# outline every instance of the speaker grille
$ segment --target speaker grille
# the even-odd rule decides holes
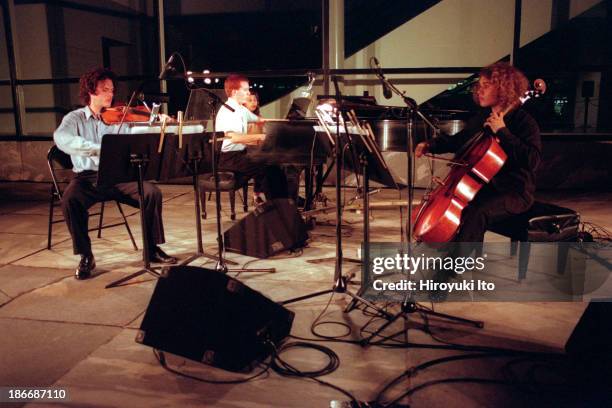
[[[293,201],[289,199],[274,199],[257,208],[225,232],[224,239],[226,250],[258,258],[266,258],[284,250],[302,247],[309,238],[306,226]]]

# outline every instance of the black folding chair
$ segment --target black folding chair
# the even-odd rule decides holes
[[[48,166],[52,180],[49,209],[48,238],[47,249],[51,249],[52,243],[52,233],[53,225],[57,223],[64,222],[63,218],[54,220],[54,208],[58,206],[62,199],[62,191],[60,188],[60,182],[57,175],[58,171],[66,172],[71,170],[73,166],[70,156],[62,151],[55,145],[48,150],[47,159]],[[103,225],[103,220],[105,201],[101,202],[100,211],[89,215],[95,216],[99,215],[98,227],[91,228],[87,231],[91,231],[98,230],[97,236],[101,239],[101,233],[103,229],[124,225],[126,228],[133,246],[135,250],[138,250],[136,243],[122,208],[119,202],[115,201],[123,221],[111,224]]]

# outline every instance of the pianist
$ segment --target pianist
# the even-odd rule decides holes
[[[254,114],[244,107],[250,94],[248,78],[238,75],[229,75],[224,82],[225,92],[228,98],[227,105],[233,108],[233,112],[224,106],[220,108],[216,118],[216,131],[224,131],[226,137],[223,141],[219,163],[219,170],[224,171],[232,171],[235,175],[237,182],[241,184],[247,182],[250,178],[254,178],[254,203],[262,203],[266,198],[278,198],[287,197],[287,184],[283,173],[278,166],[265,166],[250,159],[248,155],[249,151],[255,149],[265,138],[265,133],[248,133],[248,122],[261,122],[263,119]]]
[[[95,203],[108,200],[115,200],[138,208],[138,189],[137,182],[121,183],[109,188],[103,188],[96,185],[101,140],[104,135],[117,132],[117,126],[107,126],[99,119],[102,110],[111,106],[114,94],[115,73],[103,68],[98,68],[84,74],[80,79],[80,96],[85,106],[68,113],[54,133],[54,140],[59,149],[70,155],[73,165],[74,177],[64,191],[61,202],[61,207],[72,239],[74,253],[81,256],[75,275],[75,279],[88,279],[95,268],[95,262],[88,233],[88,209]],[[144,187],[145,221],[149,228],[149,245],[152,262],[175,263],[177,259],[168,255],[156,245],[165,243],[162,219],[162,195],[160,189],[145,181]]]

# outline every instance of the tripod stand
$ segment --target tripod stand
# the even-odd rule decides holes
[[[180,169],[168,179],[183,176],[186,172],[191,173],[193,186],[196,227],[197,248],[195,253],[180,263],[182,266],[187,265],[200,258],[204,257],[216,261],[220,260],[218,256],[206,253],[203,248],[201,214],[200,195],[201,191],[199,177],[202,170],[201,163],[205,158],[207,150],[206,145],[208,145],[211,137],[209,133],[204,133],[202,128],[202,132],[193,134],[188,134],[184,135],[185,138],[184,147],[179,147],[178,152],[180,164]],[[227,263],[235,265],[238,263],[228,260],[223,260]],[[185,172],[185,165],[187,168]]]
[[[375,63],[376,67],[375,72],[382,83],[384,88],[389,90],[401,97],[408,109],[408,114],[406,119],[407,157],[407,179],[408,199],[406,229],[406,238],[408,242],[408,255],[411,255],[412,249],[410,244],[412,240],[412,202],[414,197],[413,140],[413,134],[415,115],[417,115],[437,134],[439,131],[423,113],[419,110],[415,101],[407,96],[385,78],[382,70],[374,56],[370,59]],[[464,318],[447,314],[441,313],[425,308],[413,301],[409,293],[401,304],[400,311],[392,317],[366,339],[362,340],[362,345],[370,345],[371,341],[400,317],[404,318],[405,326],[403,332],[407,333],[408,315],[417,312],[446,319],[452,321],[473,325],[478,328],[484,328],[484,322]]]
[[[157,152],[158,134],[153,135],[149,134],[106,134],[102,140],[101,153],[101,158],[98,175],[98,184],[108,186],[123,182],[132,181],[136,178],[138,186],[138,196],[143,245],[143,269],[118,280],[109,283],[105,288],[116,287],[142,274],[147,273],[157,278],[162,275],[151,266],[149,249],[148,230],[144,211],[144,179],[156,179],[159,174],[161,155]],[[116,164],[129,162],[130,166],[122,166]]]
[[[316,292],[280,302],[281,305],[284,305],[311,298],[331,293],[342,293],[347,295],[355,301],[363,304],[388,318],[392,318],[393,316],[381,308],[348,289],[348,284],[353,276],[344,276],[342,273],[343,260],[342,251],[342,236],[341,225],[342,221],[341,190],[341,170],[339,164],[342,160],[340,123],[341,117],[341,96],[337,82],[337,77],[333,77],[336,93],[336,110],[335,114],[336,118],[336,139],[333,148],[336,164],[336,232],[336,256],[334,274],[334,282],[331,289]],[[367,194],[363,194],[366,204],[368,199]],[[348,129],[344,128],[345,133],[348,134]],[[366,211],[364,216],[369,217],[369,215]]]
[[[224,273],[233,272],[239,273],[254,272],[274,273],[276,268],[270,268],[248,269],[244,268],[228,269],[226,261],[224,258],[225,246],[221,223],[221,205],[219,184],[218,155],[217,149],[218,141],[216,127],[216,106],[219,104],[234,113],[235,109],[223,102],[218,95],[205,88],[199,88],[199,90],[204,91],[209,97],[207,101],[212,119],[213,132],[212,135],[212,155],[211,159],[215,193],[216,215],[217,238],[218,244],[218,259],[214,270]]]

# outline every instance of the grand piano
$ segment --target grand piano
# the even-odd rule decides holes
[[[249,147],[249,158],[264,165],[281,165],[302,167],[321,166],[331,157],[332,147],[328,136],[318,128],[319,122],[313,118],[265,122],[266,140],[257,148]],[[373,97],[363,96],[344,96],[343,101],[344,108],[354,111],[359,119],[368,121],[372,127],[375,139],[381,151],[387,153],[387,157],[396,159],[399,153],[407,153],[407,108],[378,105]],[[464,126],[467,112],[452,110],[425,110],[424,112],[441,131],[451,135],[460,131]],[[415,119],[411,124],[414,145],[433,136],[432,130],[421,120]],[[127,125],[126,133],[159,133],[161,129],[159,123],[137,123]],[[183,134],[206,132],[206,121],[191,121],[184,124],[182,130]],[[176,163],[168,164],[176,169],[181,167],[183,153],[176,154]],[[178,126],[173,124],[166,127],[166,133],[178,133]],[[210,144],[201,148],[205,150],[205,163],[210,160]],[[319,96],[320,102],[333,102],[333,96]],[[397,167],[396,163],[391,162],[389,167]]]

